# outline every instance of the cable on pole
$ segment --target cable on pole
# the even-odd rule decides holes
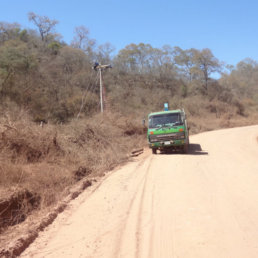
[[[95,84],[96,84],[98,75],[98,73],[95,81],[95,83],[92,83],[91,81],[93,76],[93,72],[92,71],[90,78],[90,83],[84,93],[82,97],[81,104],[81,106],[78,114],[77,115],[77,119],[78,119],[83,108],[85,104],[85,102],[89,92],[90,92]]]

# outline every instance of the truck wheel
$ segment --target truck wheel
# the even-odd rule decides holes
[[[184,154],[187,154],[188,152],[188,150],[189,144],[185,144],[183,150]]]
[[[153,154],[157,154],[157,149],[153,148],[152,147],[152,152]]]

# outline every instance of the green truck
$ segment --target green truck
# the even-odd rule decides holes
[[[165,110],[166,111],[151,113],[148,116],[148,130],[147,134],[149,147],[152,149],[152,153],[155,154],[157,153],[157,150],[164,152],[168,150],[173,150],[182,151],[186,154],[188,152],[189,142],[189,133],[187,125],[186,115],[183,109],[173,110],[169,111],[166,107]]]

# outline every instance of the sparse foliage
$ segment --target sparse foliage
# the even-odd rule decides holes
[[[79,49],[83,50],[90,59],[90,61],[93,61],[94,57],[94,48],[96,44],[96,42],[95,40],[90,38],[89,35],[89,30],[84,26],[80,26],[75,28],[74,33],[75,34],[73,39],[71,43],[71,46],[75,48],[79,48]]]
[[[41,16],[36,14],[32,12],[29,12],[28,15],[29,21],[32,21],[37,28],[40,34],[42,42],[43,41],[49,41],[51,33],[53,35],[55,27],[58,23],[58,21],[53,19],[53,20],[46,16]]]
[[[194,58],[196,51],[195,49],[182,50],[180,47],[175,47],[174,50],[174,59],[176,64],[181,67],[182,71],[186,76],[190,83],[192,80],[194,75],[195,69],[195,60]]]
[[[111,62],[112,60],[112,54],[115,50],[115,47],[110,43],[106,43],[99,46],[98,47],[96,55],[96,59],[99,63],[103,64],[107,64]]]
[[[197,69],[199,68],[202,74],[202,77],[204,81],[204,85],[206,92],[208,89],[208,82],[210,78],[211,73],[217,72],[221,72],[220,71],[221,66],[218,59],[212,54],[211,50],[206,48],[200,51],[201,50],[196,50],[195,49],[193,58]]]
[[[20,31],[20,25],[17,23],[12,23],[0,22],[0,44],[6,41],[14,39],[19,35]]]

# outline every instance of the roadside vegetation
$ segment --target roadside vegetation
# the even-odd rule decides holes
[[[99,46],[96,40],[91,38],[89,31],[84,25],[75,28],[73,41],[69,44],[63,41],[61,36],[55,31],[56,21],[30,12],[28,16],[33,29],[26,29],[16,23],[0,22],[0,195],[0,199],[4,200],[26,189],[35,199],[35,209],[50,207],[64,197],[68,192],[69,187],[85,177],[100,175],[128,159],[131,151],[144,146],[146,139],[142,122],[150,112],[161,110],[164,102],[168,102],[171,108],[184,108],[188,116],[191,134],[209,130],[254,124],[258,123],[258,62],[248,58],[241,61],[235,66],[226,65],[216,58],[210,49],[188,49],[184,50],[179,47],[165,45],[161,48],[156,48],[148,44],[130,44],[117,52],[109,42]],[[113,68],[103,72],[105,90],[106,94],[104,115],[99,114],[99,90],[96,71],[92,70],[92,65],[97,61],[103,64],[112,64]],[[14,224],[25,219],[25,217],[14,219],[9,223],[10,217],[1,217],[0,227],[5,228],[8,224]],[[26,205],[19,205],[25,210],[30,211]],[[220,79],[213,79],[214,74],[219,75]],[[0,211],[0,216],[4,214],[5,210]]]

